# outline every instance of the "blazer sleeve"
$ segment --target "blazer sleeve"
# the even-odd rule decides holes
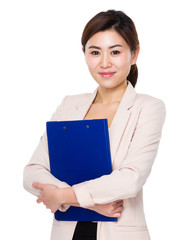
[[[126,156],[120,168],[121,169],[114,170],[110,175],[106,175],[99,178],[81,183],[73,186],[73,189],[81,206],[86,208],[95,204],[103,204],[111,202],[117,200],[122,199],[131,198],[135,197],[142,187],[146,181],[149,175],[155,158],[157,154],[159,144],[162,130],[165,118],[166,112],[164,103],[160,100],[155,98],[153,100],[147,101],[143,104],[131,142]]]
[[[51,184],[55,185],[60,188],[65,188],[70,186],[66,183],[59,180],[52,175],[50,171],[50,167],[48,149],[47,138],[46,131],[41,138],[39,143],[32,156],[29,162],[25,167],[23,173],[23,183],[24,189],[36,196],[39,196],[41,192],[40,190],[33,188],[32,184],[33,182],[37,182],[45,184]],[[61,117],[63,109],[66,100],[66,96],[62,102],[59,106],[56,111],[52,116],[51,121],[59,120]],[[63,211],[67,210],[68,206],[64,206],[59,210]]]

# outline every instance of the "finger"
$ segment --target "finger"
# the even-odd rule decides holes
[[[37,203],[41,203],[42,201],[40,197],[37,199]]]
[[[51,213],[55,213],[57,211],[55,209],[51,209]]]
[[[118,213],[114,213],[111,217],[119,218],[121,215],[121,213],[117,212]]]
[[[120,200],[116,201],[116,203],[121,204],[123,204],[123,200]]]
[[[123,201],[120,201],[116,202],[116,207],[124,206],[123,205]]]
[[[124,209],[123,206],[120,206],[118,207],[114,209],[113,209],[112,213],[114,214],[117,213],[121,213],[123,210]]]
[[[39,183],[35,182],[31,185],[35,188],[38,189],[43,190],[44,186],[44,184]]]
[[[113,202],[110,204],[114,206],[118,205],[122,205],[123,203],[123,201],[122,200],[118,200]]]
[[[120,212],[120,213],[125,209],[123,208],[125,207],[121,206],[117,208],[116,211],[116,212]]]
[[[116,212],[113,213],[113,217],[117,217],[117,218],[121,216],[123,209],[123,207],[121,207],[117,209]]]

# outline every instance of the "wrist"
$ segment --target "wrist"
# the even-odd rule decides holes
[[[60,201],[62,205],[78,205],[78,202],[75,194],[72,188],[73,187],[67,187],[69,188],[65,188],[61,189],[61,197]]]

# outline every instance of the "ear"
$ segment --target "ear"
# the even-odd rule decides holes
[[[131,65],[132,63],[132,65],[136,64],[140,50],[140,47],[141,46],[137,45],[137,49],[133,52],[132,59]]]

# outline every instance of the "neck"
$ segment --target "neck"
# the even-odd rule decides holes
[[[99,84],[97,95],[95,99],[94,103],[109,104],[118,102],[118,103],[120,102],[125,91],[127,86],[127,81],[124,81],[123,83],[114,88],[107,88],[101,87]]]

